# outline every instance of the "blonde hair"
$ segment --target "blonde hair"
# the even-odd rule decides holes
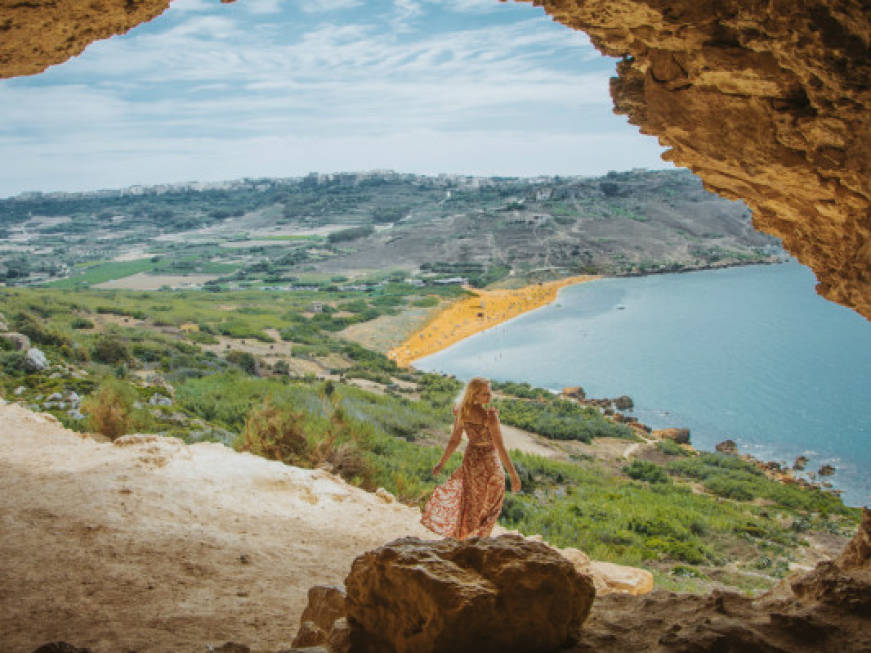
[[[474,398],[480,390],[490,385],[490,381],[483,377],[475,377],[470,379],[459,397],[459,401],[455,403],[457,416],[461,419],[467,418],[470,414],[472,405],[474,405]]]

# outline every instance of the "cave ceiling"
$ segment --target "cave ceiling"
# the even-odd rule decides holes
[[[871,27],[871,0],[532,0],[560,23],[585,32],[602,53],[619,59],[611,87],[615,111],[668,148],[663,157],[698,174],[709,190],[732,199],[743,199],[752,209],[756,228],[781,238],[785,248],[817,274],[819,294],[871,318]],[[66,0],[59,2],[0,0],[0,78],[36,74],[81,53],[89,43],[123,32],[164,12],[169,0]]]

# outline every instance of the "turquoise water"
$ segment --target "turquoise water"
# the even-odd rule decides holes
[[[414,363],[420,369],[450,373],[464,379],[478,374],[498,380],[518,380],[555,390],[580,384],[591,397],[613,397],[628,393],[635,402],[634,415],[654,428],[671,426],[688,427],[695,447],[707,450],[728,437],[736,441],[741,452],[791,465],[797,455],[809,457],[808,471],[829,463],[838,469],[830,479],[849,505],[871,505],[871,321],[815,295],[813,273],[796,263],[633,278],[605,279],[562,289],[556,303],[521,316]]]

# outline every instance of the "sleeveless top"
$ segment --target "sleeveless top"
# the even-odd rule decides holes
[[[463,425],[468,438],[470,446],[479,447],[493,447],[494,445],[490,431],[490,427],[488,423],[481,423],[464,419]]]

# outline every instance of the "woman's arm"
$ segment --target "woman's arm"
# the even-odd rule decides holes
[[[487,412],[490,425],[490,430],[493,441],[503,465],[508,472],[511,483],[511,488],[513,492],[519,492],[521,488],[521,482],[505,447],[501,429],[501,425],[498,416],[498,411],[494,408]]]
[[[451,435],[441,459],[437,465],[433,469],[433,474],[438,475],[444,465],[460,444],[463,430],[462,422],[457,414],[455,412],[455,419]]]

